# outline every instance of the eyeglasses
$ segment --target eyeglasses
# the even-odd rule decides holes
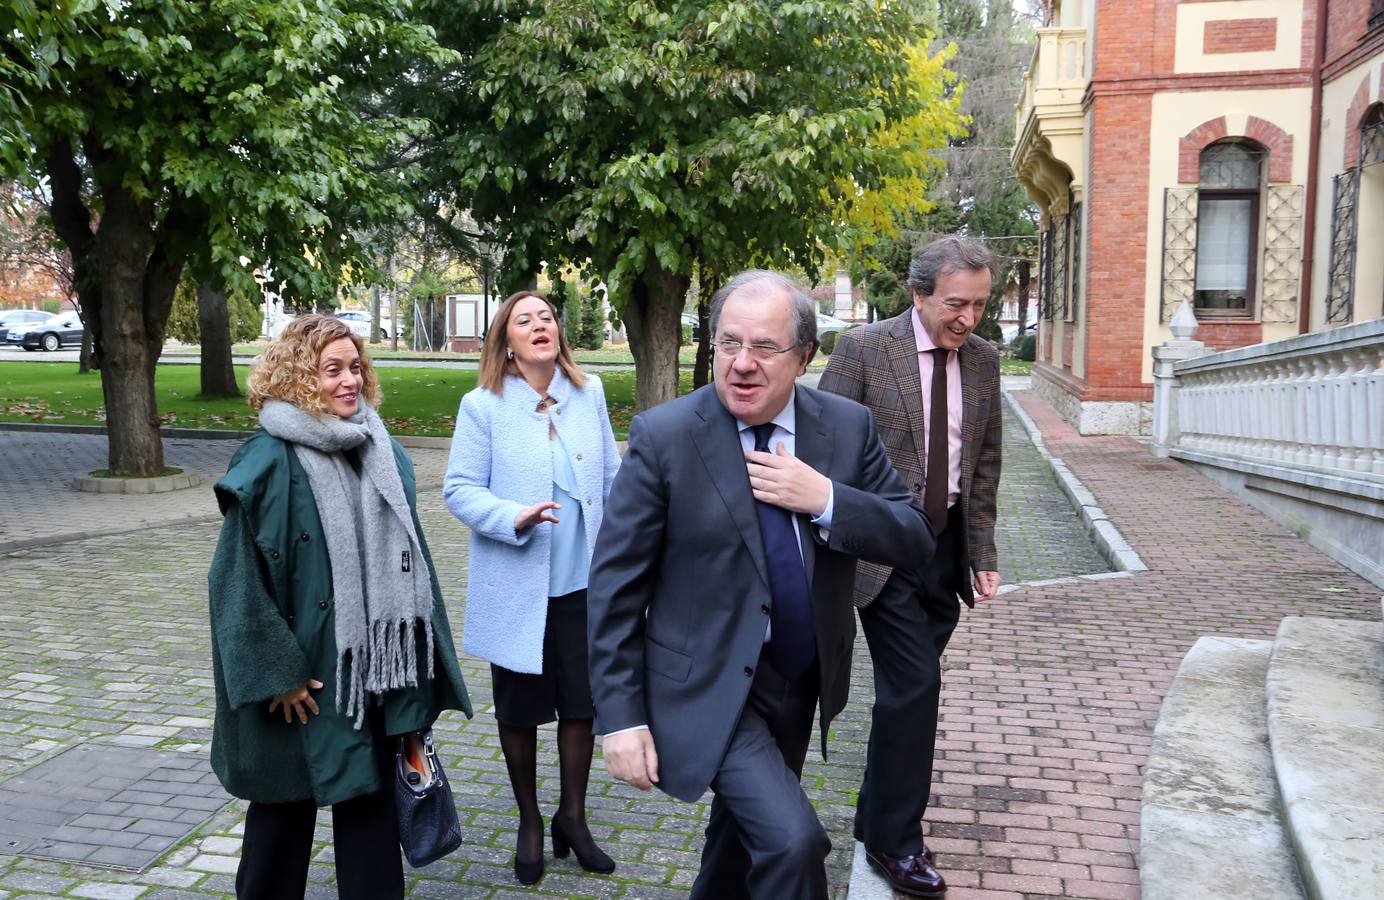
[[[736,357],[742,349],[747,350],[752,358],[761,361],[768,361],[776,356],[796,350],[801,345],[794,345],[782,348],[769,344],[745,344],[741,342],[729,339],[720,339],[713,342],[713,346],[716,352],[727,357]]]

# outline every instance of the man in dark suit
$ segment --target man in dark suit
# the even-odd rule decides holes
[[[940,657],[959,619],[958,595],[969,606],[993,598],[999,586],[994,530],[1001,457],[1002,418],[997,350],[972,332],[985,310],[991,287],[991,253],[980,243],[951,236],[927,245],[911,261],[908,280],[913,303],[903,314],[841,334],[819,387],[870,407],[892,464],[925,509],[938,544],[934,556],[900,569],[861,563],[854,597],[872,657],[876,692],[866,770],[857,805],[856,838],[865,844],[867,859],[899,892],[926,897],[941,897],[947,887],[923,841],[921,822],[929,799],[940,690]]]
[[[679,800],[696,801],[709,786],[715,794],[694,898],[825,898],[828,839],[798,781],[818,712],[824,750],[828,725],[847,700],[854,627],[850,598],[858,556],[893,566],[928,557],[934,544],[925,520],[889,463],[866,408],[795,384],[816,349],[816,306],[797,284],[776,272],[750,271],[732,278],[712,299],[716,383],[636,416],[596,543],[588,587],[590,666],[597,729],[610,774],[643,790],[655,783]]]

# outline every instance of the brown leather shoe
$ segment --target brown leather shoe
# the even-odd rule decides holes
[[[866,861],[888,881],[895,891],[912,896],[928,898],[940,898],[946,894],[946,882],[926,857],[926,852],[911,856],[898,858],[872,852],[866,848]]]

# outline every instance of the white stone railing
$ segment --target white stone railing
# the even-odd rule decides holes
[[[1185,340],[1168,343],[1182,349],[1170,358],[1155,351],[1156,369],[1160,369],[1155,399],[1165,408],[1155,410],[1158,449],[1193,451],[1302,468],[1340,475],[1384,479],[1384,318],[1337,329],[1218,353],[1186,352],[1199,342]]]

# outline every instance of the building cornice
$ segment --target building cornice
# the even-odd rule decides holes
[[[1384,28],[1380,28],[1367,35],[1353,48],[1326,63],[1323,67],[1323,80],[1328,82],[1349,71],[1376,54],[1384,54]]]
[[[1215,91],[1252,89],[1311,88],[1312,71],[1309,67],[1271,72],[1248,71],[1221,73],[1191,73],[1132,79],[1093,79],[1088,86],[1082,104],[1088,108],[1096,96],[1146,95],[1163,92]]]

